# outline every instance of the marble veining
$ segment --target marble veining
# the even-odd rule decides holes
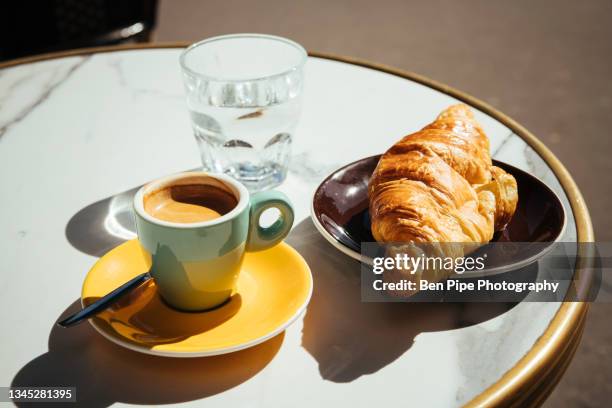
[[[50,98],[54,91],[68,80],[75,71],[88,61],[90,57],[78,57],[75,62],[69,65],[57,67],[51,71],[47,80],[38,89],[36,94],[31,100],[19,107],[19,111],[13,112],[13,115],[6,118],[0,118],[0,138],[5,135],[11,127],[23,120],[37,107]],[[3,101],[2,107],[18,105],[20,101],[16,102],[12,100],[13,94],[21,88],[30,84],[35,76],[49,73],[45,71],[40,71],[27,74],[19,77],[15,80],[9,82],[0,92],[0,96]]]
[[[510,132],[509,134],[505,136],[491,152],[491,156],[495,158],[501,150],[503,150],[506,145],[510,139],[514,137],[519,137],[513,133],[515,132]]]
[[[335,170],[345,165],[341,163],[326,163],[317,160],[315,152],[302,152],[291,156],[289,168],[289,172],[293,174],[296,177],[305,182],[313,183],[319,183],[328,175]]]
[[[417,83],[370,69],[312,57],[307,64],[303,114],[295,133],[294,152],[287,180],[279,189],[289,195],[296,208],[296,224],[288,240],[308,261],[315,279],[315,295],[304,317],[288,329],[278,354],[257,375],[201,399],[185,396],[162,403],[180,402],[189,405],[253,407],[317,406],[347,403],[356,408],[409,401],[412,406],[449,406],[463,404],[495,382],[525,354],[544,331],[560,305],[556,303],[523,303],[493,318],[457,328],[450,311],[424,308],[422,316],[399,316],[401,326],[393,326],[383,307],[362,305],[351,284],[360,271],[357,264],[338,252],[317,233],[309,218],[310,197],[318,184],[329,172],[355,160],[383,152],[399,138],[424,126],[456,99]],[[52,333],[53,322],[78,297],[83,276],[100,254],[92,235],[98,226],[89,223],[99,219],[109,237],[100,240],[102,245],[114,244],[134,235],[129,220],[131,189],[159,176],[199,167],[199,156],[184,101],[178,62],[179,49],[116,52],[47,61],[0,70],[0,184],[11,193],[0,214],[0,244],[4,250],[0,270],[16,272],[0,274],[0,319],[12,330],[1,351],[0,384],[8,384],[58,343]],[[531,172],[550,185],[563,201],[570,220],[563,240],[576,240],[575,224],[567,198],[550,168],[523,140],[493,118],[477,110],[476,115],[490,138],[494,157]],[[73,347],[91,371],[108,358],[93,332]],[[151,404],[134,398],[117,398],[110,402]],[[148,387],[143,377],[134,376],[134,386]],[[343,347],[338,356],[325,352],[334,345]],[[69,221],[80,234],[70,236]],[[214,380],[214,373],[205,373],[208,382]]]

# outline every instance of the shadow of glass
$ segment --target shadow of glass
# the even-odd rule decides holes
[[[93,256],[99,257],[125,241],[136,237],[132,209],[133,198],[139,188],[137,187],[88,205],[73,215],[67,224],[65,230],[66,237],[72,246],[80,251]]]
[[[87,323],[68,329],[64,329],[54,324],[49,337],[49,351],[26,364],[14,377],[11,386],[15,387],[34,386],[75,386],[77,402],[69,406],[105,407],[117,402],[147,405],[176,403],[200,399],[226,391],[248,380],[264,368],[276,355],[284,339],[284,332],[255,347],[224,355],[198,358],[168,358],[137,353],[118,346],[103,338]],[[80,301],[76,299],[57,321],[80,309]]]
[[[242,303],[240,294],[235,294],[224,304],[205,313],[197,313],[183,312],[168,306],[158,293],[154,280],[149,280],[96,316],[96,322],[103,331],[113,334],[113,332],[140,347],[146,347],[177,342],[213,329],[229,319],[238,312]],[[97,297],[84,299],[85,304],[88,305],[96,301]]]
[[[118,245],[128,240],[136,238],[136,231],[132,211],[133,199],[140,186],[128,190],[95,202],[83,208],[73,215],[66,225],[65,236],[72,246],[80,251],[93,256],[99,257]],[[184,171],[199,171],[200,167]]]
[[[513,307],[517,303],[365,303],[361,301],[360,266],[358,262],[334,249],[316,230],[310,218],[295,226],[287,240],[305,258],[311,269],[314,281],[314,291],[304,319],[302,346],[317,360],[321,377],[332,382],[350,382],[364,375],[375,373],[405,353],[412,345],[416,336],[421,333],[456,329],[480,323],[502,314]]]

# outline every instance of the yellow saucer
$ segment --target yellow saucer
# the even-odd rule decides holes
[[[148,281],[106,310],[90,320],[95,329],[111,341],[133,350],[150,354],[177,357],[198,357],[229,353],[259,344],[281,332],[300,316],[309,302],[312,292],[312,277],[308,265],[298,252],[282,242],[269,250],[246,253],[237,286],[237,293],[225,304],[213,310],[199,313],[181,312],[171,308],[164,303],[158,294],[153,280]],[[82,304],[86,306],[133,277],[149,270],[150,263],[137,240],[131,240],[115,248],[102,257],[92,268],[85,279],[82,290]]]

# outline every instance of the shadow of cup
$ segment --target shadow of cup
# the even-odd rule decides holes
[[[219,307],[200,313],[182,312],[167,305],[158,292],[154,281],[150,280],[125,296],[95,317],[96,323],[104,332],[115,333],[127,341],[140,347],[152,347],[158,345],[178,342],[213,329],[229,319],[239,311],[242,301],[240,294],[234,294],[229,300]],[[83,300],[86,306],[94,302],[99,298],[94,297]]]
[[[276,355],[284,339],[284,332],[255,347],[224,355],[198,358],[167,358],[138,353],[120,347],[103,338],[88,324],[82,324],[70,329],[63,329],[54,324],[49,337],[49,350],[26,364],[14,377],[11,387],[34,386],[65,386],[76,387],[77,403],[70,406],[103,407],[118,402],[147,405],[176,403],[204,398],[232,388],[248,380],[264,368]],[[61,316],[64,317],[80,309],[80,301],[76,300]],[[179,326],[167,327],[168,335]]]

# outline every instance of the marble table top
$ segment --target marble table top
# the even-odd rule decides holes
[[[52,327],[63,311],[77,309],[81,283],[90,266],[109,248],[133,235],[129,212],[129,190],[155,178],[199,166],[199,156],[185,105],[178,61],[179,49],[152,49],[113,52],[48,60],[0,70],[0,184],[3,190],[0,211],[0,318],[5,328],[0,355],[0,385],[76,385],[78,401],[129,404],[183,403],[191,406],[240,407],[383,406],[387,404],[448,407],[465,404],[495,382],[535,344],[557,311],[561,303],[522,303],[510,309],[503,305],[407,305],[402,309],[360,302],[358,264],[337,251],[318,234],[309,217],[310,198],[316,186],[332,170],[357,159],[383,151],[398,138],[423,126],[445,107],[456,102],[451,96],[407,79],[351,64],[311,56],[307,62],[304,109],[296,134],[289,176],[281,188],[295,203],[296,223],[287,241],[303,255],[313,271],[315,290],[306,314],[280,336],[256,348],[229,355],[188,361],[147,356],[124,350],[99,337],[87,323],[70,332]],[[561,196],[570,219],[563,240],[576,240],[575,221],[565,193],[551,169],[525,141],[496,119],[478,111],[477,117],[491,140],[493,157],[531,172],[551,186]]]

